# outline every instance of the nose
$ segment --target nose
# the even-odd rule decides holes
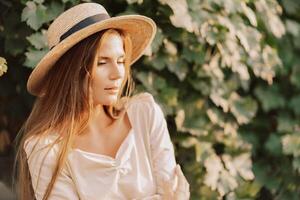
[[[113,61],[112,64],[111,70],[112,68],[110,75],[110,79],[114,80],[122,78],[124,73],[124,66],[122,65],[120,65],[116,62],[118,61]]]

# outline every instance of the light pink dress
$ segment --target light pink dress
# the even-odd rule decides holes
[[[133,97],[129,102],[127,111],[132,128],[118,150],[115,159],[109,156],[89,152],[78,149],[72,149],[68,157],[66,166],[59,175],[50,196],[49,200],[89,200],[140,199],[147,200],[162,199],[162,183],[163,179],[169,179],[174,176],[174,172],[176,163],[173,145],[171,141],[163,111],[150,93],[144,92]],[[41,148],[52,142],[57,136],[54,134],[39,141],[36,148],[28,159],[29,168],[36,197],[37,200],[41,200],[47,185],[50,181],[56,161],[58,149],[57,143],[54,147]],[[28,156],[37,140],[36,136],[27,140],[24,147]],[[38,175],[42,160],[45,156],[48,150],[50,150],[42,166],[40,178],[38,182]]]

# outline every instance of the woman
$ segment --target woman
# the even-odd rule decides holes
[[[141,56],[145,49],[152,41],[156,31],[155,23],[149,18],[139,15],[127,15],[116,17],[109,17],[105,9],[100,4],[92,3],[83,3],[69,9],[56,18],[50,26],[47,33],[50,50],[37,65],[28,79],[27,88],[31,94],[38,96],[28,119],[21,130],[23,134],[20,140],[16,160],[19,164],[18,175],[19,199],[55,200],[138,199],[189,199],[189,185],[175,160],[174,151],[162,110],[150,93],[145,92],[130,97],[133,85],[130,66]]]

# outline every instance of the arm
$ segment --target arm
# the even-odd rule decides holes
[[[189,189],[189,184],[186,179],[179,165],[176,165],[175,155],[173,146],[168,129],[164,114],[160,106],[155,102],[153,97],[153,108],[151,113],[151,117],[150,140],[150,144],[154,170],[156,180],[158,197],[153,199],[164,199],[185,200],[189,199],[190,194]]]
[[[147,127],[149,139],[147,136],[145,139],[147,144],[149,144],[150,155],[152,162],[152,167],[157,189],[156,194],[151,196],[145,197],[139,200],[167,200],[171,199],[178,200],[185,200],[189,198],[189,185],[180,168],[176,168],[176,163],[173,145],[168,131],[167,123],[164,116],[163,112],[161,108],[155,101],[152,95],[146,92],[142,94],[138,97],[142,103],[141,108],[143,109],[142,111],[146,115],[142,115],[138,118],[141,119],[141,123],[145,123],[145,127]],[[182,195],[184,192],[184,196]]]
[[[190,197],[190,186],[185,177],[181,169],[180,165],[177,164],[176,169],[176,173],[173,180],[164,182],[163,185],[164,185],[163,188],[165,193],[162,198],[164,200],[174,199],[175,200],[188,200]],[[173,188],[174,183],[176,186],[175,191]]]
[[[176,169],[176,173],[171,181],[167,181],[163,182],[163,188],[164,194],[162,195],[158,195],[158,194],[141,199],[143,200],[171,200],[169,199],[176,200],[188,200],[190,197],[190,186],[185,177],[181,169],[180,165],[177,164]],[[175,181],[176,188],[174,191],[173,187]]]
[[[28,165],[31,177],[33,189],[35,194],[36,200],[41,200],[51,179],[56,162],[57,153],[57,146],[52,147],[50,151],[48,147],[42,149],[42,146],[46,146],[46,140],[42,140],[38,142],[36,149],[35,148],[32,152],[32,148],[37,140],[30,140],[27,144],[24,149],[27,155],[28,161]],[[48,200],[78,200],[79,198],[77,194],[75,186],[68,172],[67,168],[63,168],[56,180],[54,184],[50,195]],[[40,177],[39,176],[39,172],[41,166]],[[44,163],[42,163],[44,158],[45,158]],[[46,152],[49,150],[48,154]]]
[[[169,133],[166,120],[165,119],[164,114],[160,106],[155,102],[153,97],[152,108],[150,114],[150,125],[151,123],[150,132],[150,144],[154,171],[154,175],[156,180],[157,190],[157,194],[161,195],[165,193],[163,189],[163,182],[167,180],[171,180],[174,176],[175,172],[176,164],[174,149]]]

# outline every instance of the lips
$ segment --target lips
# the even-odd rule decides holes
[[[118,87],[108,87],[110,88],[105,88],[106,92],[112,95],[114,95],[118,94],[119,90]]]
[[[109,88],[105,88],[105,90],[116,90],[120,87],[107,87]]]

